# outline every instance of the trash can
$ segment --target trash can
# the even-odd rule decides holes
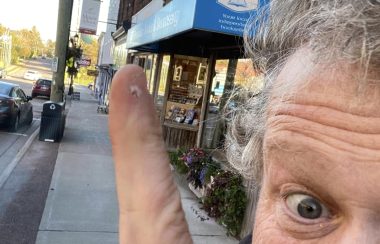
[[[43,110],[41,114],[41,119],[39,136],[39,140],[41,141],[54,142],[58,142],[62,139],[64,131],[66,118],[65,109],[65,102],[57,103],[50,101],[43,103]]]

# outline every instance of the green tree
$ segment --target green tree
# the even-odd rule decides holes
[[[11,31],[12,41],[12,53],[11,55],[12,63],[17,63],[20,57],[24,58],[27,57],[29,54],[29,50],[28,46],[24,44],[21,31]]]
[[[8,29],[4,26],[0,24],[0,36],[4,34],[5,34],[5,33],[7,30]]]
[[[90,41],[84,42],[83,42],[81,47],[83,50],[83,57],[90,58],[91,60],[91,66],[87,67],[80,67],[79,71],[77,75],[77,83],[84,84],[82,85],[87,85],[92,82],[94,81],[95,77],[87,75],[87,70],[92,69],[90,70],[94,70],[97,63],[99,46],[97,40],[93,38],[90,38]]]
[[[39,32],[34,25],[30,30],[26,29],[16,30],[11,31],[12,41],[12,63],[17,63],[20,58],[32,58],[32,57],[44,54],[44,49],[50,49],[52,44],[49,41],[46,46],[43,43]],[[0,31],[1,33],[1,26]]]
[[[29,41],[31,45],[31,56],[38,56],[42,55],[43,50],[44,46],[39,32],[36,27],[37,26],[33,26],[29,33],[30,37]]]
[[[96,40],[92,38],[90,43],[83,43],[82,46],[83,51],[83,55],[91,59],[92,64],[93,64],[97,63],[98,53],[98,44],[97,40]]]
[[[45,44],[44,50],[44,54],[48,57],[52,57],[54,56],[55,48],[55,42],[49,39]]]

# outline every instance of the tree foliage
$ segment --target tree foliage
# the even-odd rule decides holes
[[[4,34],[5,34],[5,33],[7,30],[8,29],[4,26],[0,24],[0,36]]]
[[[42,41],[40,33],[35,25],[30,29],[10,30],[7,27],[0,24],[0,36],[8,32],[12,38],[12,63],[17,63],[20,58],[32,58],[38,56],[46,55],[46,56],[50,57],[54,56],[54,52],[55,42],[49,40],[45,43]]]
[[[55,42],[49,39],[49,41],[48,39],[45,45],[45,48],[44,53],[45,53],[47,57],[53,57],[55,52]]]
[[[31,30],[25,29],[18,30],[14,31],[11,32],[12,36],[12,40],[13,42],[12,44],[13,48],[12,52],[14,56],[18,57],[27,58],[31,58],[33,57],[42,55],[44,50],[44,45],[43,43],[39,32],[35,26],[33,26]]]
[[[18,63],[19,59],[23,57],[23,59],[36,57],[41,56],[53,57],[55,52],[55,42],[51,40],[48,40],[45,42],[42,41],[40,33],[35,25],[30,29],[10,30],[7,27],[0,24],[0,36],[7,32],[11,35],[12,39],[12,51],[11,55],[13,64]],[[90,58],[91,60],[91,67],[81,67],[77,75],[77,81],[83,84],[87,84],[93,81],[94,77],[87,75],[87,69],[95,69],[95,65],[97,64],[98,52],[98,43],[96,39],[87,36],[86,41],[82,41],[81,46],[83,50],[83,57]]]
[[[95,77],[87,75],[87,70],[92,69],[90,70],[94,70],[97,63],[98,53],[98,43],[96,39],[92,38],[91,38],[89,42],[83,42],[81,43],[81,47],[83,50],[83,57],[90,58],[91,60],[91,66],[87,67],[82,67],[79,69],[79,73],[77,74],[78,80],[76,81],[80,83],[86,85],[94,81]]]

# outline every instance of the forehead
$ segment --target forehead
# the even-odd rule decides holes
[[[368,206],[368,200],[377,210],[380,206],[379,182],[380,174],[380,84],[371,84],[361,88],[356,74],[348,73],[346,69],[326,69],[315,67],[310,60],[301,57],[289,61],[283,69],[277,80],[279,86],[275,86],[269,106],[264,143],[264,184],[270,182],[273,192],[284,183],[294,182],[302,185],[309,186],[321,194],[325,193],[350,202],[354,196],[361,198],[355,202],[361,206]]]
[[[265,171],[272,167],[279,167],[292,172],[298,177],[314,178],[326,178],[327,173],[333,175],[328,180],[335,180],[339,171],[339,178],[349,178],[350,170],[359,174],[362,181],[370,182],[380,178],[380,85],[376,83],[363,85],[359,75],[360,73],[354,66],[350,69],[348,64],[335,65],[336,67],[315,65],[308,54],[303,53],[294,55],[283,68],[275,83],[268,111],[267,128],[264,140],[264,167]]]
[[[343,61],[331,63],[316,63],[312,52],[306,49],[301,49],[289,58],[274,82],[273,90],[271,96],[270,112],[274,111],[285,103],[310,104],[330,108],[350,114],[366,117],[380,117],[380,111],[379,107],[380,101],[380,75],[379,71],[366,70],[360,69],[358,64],[349,63]]]

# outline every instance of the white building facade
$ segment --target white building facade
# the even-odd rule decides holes
[[[99,50],[98,65],[106,65],[113,64],[112,52],[113,46],[113,39],[111,35],[116,31],[116,25],[119,8],[119,4],[120,0],[110,0],[109,2],[108,15],[106,22],[106,31],[100,36],[99,41]]]

